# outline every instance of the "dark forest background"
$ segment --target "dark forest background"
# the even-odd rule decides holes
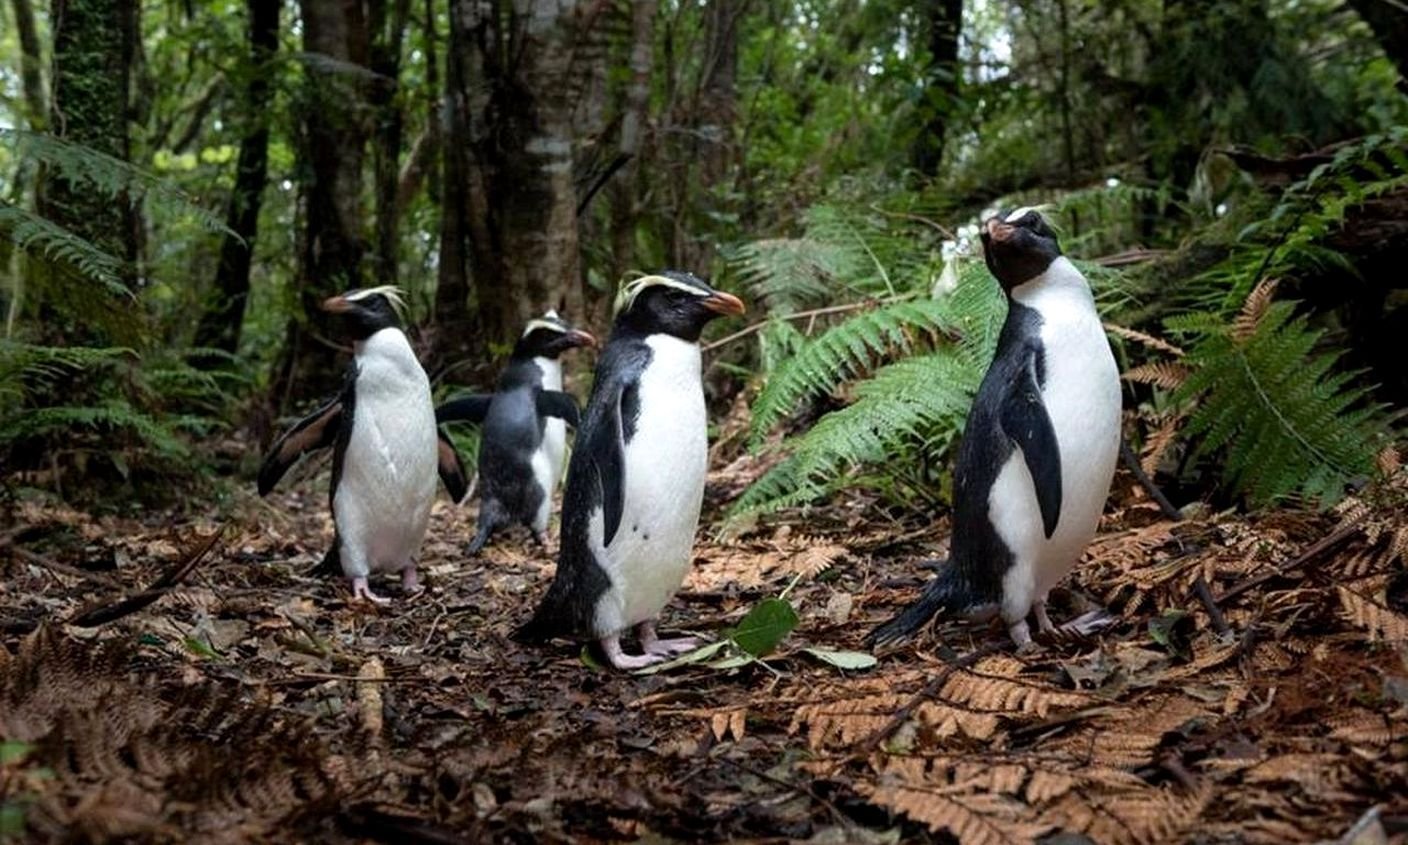
[[[1395,0],[1029,0],[1014,3],[894,0],[159,0],[6,0],[0,10],[0,217],[0,450],[8,496],[26,488],[126,503],[245,472],[278,424],[336,386],[344,354],[315,303],[345,288],[393,282],[408,291],[413,339],[440,394],[486,384],[526,318],[552,306],[595,332],[606,327],[616,286],[633,273],[686,268],[748,298],[751,321],[717,327],[706,360],[715,407],[750,416],[748,443],[774,463],[729,511],[739,521],[827,496],[839,486],[872,489],[883,507],[914,510],[946,500],[948,458],[1002,309],[972,244],[975,222],[995,208],[1044,203],[1096,288],[1129,384],[1127,436],[1146,468],[1178,495],[1262,504],[1290,498],[1331,501],[1374,472],[1408,390],[1402,359],[1408,251],[1408,14]],[[574,361],[584,386],[591,359]]]

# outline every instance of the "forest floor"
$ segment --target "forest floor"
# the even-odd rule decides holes
[[[1058,620],[1098,604],[1117,618],[1097,639],[1065,639],[1016,657],[1000,628],[945,627],[881,654],[874,668],[846,671],[816,659],[802,648],[860,649],[865,633],[913,596],[930,573],[915,562],[943,552],[946,524],[889,521],[864,498],[779,518],[736,540],[710,538],[708,522],[756,469],[746,457],[712,473],[694,571],[665,615],[663,628],[719,635],[761,600],[787,593],[801,622],[773,655],[732,669],[695,664],[652,675],[617,674],[584,663],[576,646],[529,649],[508,639],[548,582],[553,562],[521,536],[502,537],[478,559],[464,556],[475,509],[437,502],[421,565],[427,592],[406,600],[389,579],[390,607],[352,604],[342,581],[308,575],[331,536],[321,470],[302,471],[267,502],[239,495],[218,519],[98,516],[38,498],[18,502],[0,542],[0,831],[20,839],[271,841],[642,841],[977,842],[1404,842],[1408,831],[1408,645],[1405,476],[1328,514],[1283,509],[1253,516],[1203,512],[1179,523],[1163,519],[1122,473],[1098,542],[1052,603]],[[97,625],[113,601],[175,569],[191,571],[150,606]]]

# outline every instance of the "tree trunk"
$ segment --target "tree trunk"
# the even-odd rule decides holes
[[[717,218],[729,210],[728,181],[737,152],[733,136],[737,120],[737,92],[738,30],[746,0],[716,0],[705,7],[706,47],[693,120],[694,175],[678,205],[672,240],[671,261],[677,268],[709,276],[715,254],[715,239],[710,232],[697,231],[693,226],[702,217]]]
[[[912,146],[911,154],[914,167],[921,173],[931,178],[937,176],[941,165],[948,119],[958,95],[961,77],[958,61],[959,40],[962,28],[963,0],[931,0],[921,5],[924,16],[929,57],[925,72],[925,88],[920,106],[921,128]]]
[[[52,15],[53,37],[53,79],[51,129],[56,136],[126,162],[129,157],[128,112],[131,61],[136,30],[136,6],[133,0],[54,0]],[[39,195],[39,213],[125,262],[124,275],[128,287],[136,287],[137,217],[132,204],[123,197],[115,201],[92,189],[85,181],[71,181],[60,169],[49,169]]]
[[[1408,88],[1408,12],[1399,0],[1349,0],[1349,4],[1369,26],[1385,53],[1398,70],[1400,78],[1400,89]]]
[[[270,74],[278,43],[280,0],[246,0],[250,47],[248,83],[244,92],[243,112],[246,128],[241,143],[234,186],[226,213],[226,224],[233,234],[227,233],[223,241],[215,283],[215,299],[202,316],[195,335],[195,346],[220,349],[233,354],[238,348],[250,287],[250,270],[257,234],[262,195],[267,176],[267,154],[270,131],[268,116],[271,98]]]
[[[363,285],[362,259],[364,251],[362,193],[362,168],[370,129],[366,106],[367,68],[369,41],[365,11],[357,0],[301,0],[307,85],[301,148],[305,224],[302,237],[298,286],[302,315],[289,321],[281,365],[274,381],[274,400],[277,407],[331,392],[341,380],[341,360],[331,320],[318,306],[327,295]]]
[[[629,63],[630,76],[622,100],[618,153],[628,159],[609,187],[610,208],[611,270],[609,282],[618,284],[628,271],[637,268],[635,249],[636,231],[640,215],[640,159],[649,116],[650,86],[654,40],[654,25],[659,0],[632,0],[631,45]],[[606,295],[591,311],[603,323],[609,320],[612,297]]]
[[[399,158],[403,132],[403,116],[401,104],[398,100],[402,42],[409,11],[409,0],[391,0],[388,16],[388,0],[373,0],[370,4],[372,41],[371,50],[371,69],[377,76],[371,87],[371,104],[375,112],[376,126],[373,163],[376,220],[373,269],[378,284],[395,284],[398,276],[398,244],[397,231],[400,207],[397,201],[399,181]]]
[[[43,131],[46,124],[47,104],[41,67],[41,47],[31,0],[12,0],[21,52],[21,74],[25,105],[27,110],[26,118],[33,131]]]
[[[466,231],[482,344],[508,344],[530,316],[552,306],[580,314],[581,292],[576,188],[574,182],[574,144],[580,129],[573,120],[583,88],[594,76],[587,64],[600,54],[596,27],[607,4],[573,0],[528,0],[484,2],[452,0],[452,18],[461,38],[452,50],[463,50],[463,74],[450,98],[463,98],[468,112],[467,137],[446,139],[446,148],[463,147],[468,168],[463,181],[455,181],[447,154],[446,192],[462,192],[466,210]]]
[[[450,33],[447,42],[445,87],[442,105],[433,117],[442,137],[438,145],[442,153],[440,189],[440,245],[435,303],[435,328],[433,361],[439,366],[484,350],[483,342],[473,324],[469,299],[470,290],[467,185],[468,165],[466,148],[469,142],[469,112],[466,62],[474,56],[468,44],[467,20],[462,5],[451,1]]]

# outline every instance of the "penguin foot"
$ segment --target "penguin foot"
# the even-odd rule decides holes
[[[1043,634],[1052,634],[1058,629],[1052,622],[1047,612],[1045,600],[1041,600],[1033,603],[1033,611],[1036,617],[1039,632]]]
[[[607,659],[614,668],[627,671],[643,668],[663,662],[667,659],[665,655],[648,653],[639,655],[628,655],[623,652],[618,634],[598,640]]]
[[[358,577],[353,579],[353,600],[365,600],[378,605],[385,605],[390,603],[390,599],[376,594],[370,590],[367,577]]]
[[[1009,633],[1016,646],[1018,654],[1028,654],[1040,648],[1033,642],[1028,623],[1023,619],[1009,625]]]
[[[658,638],[653,622],[646,622],[638,625],[636,629],[637,635],[643,650],[646,654],[662,657],[669,657],[688,652],[697,648],[703,644],[702,640],[694,637],[667,639]]]
[[[402,591],[408,595],[416,595],[423,592],[424,588],[420,583],[418,577],[417,569],[415,565],[411,565],[402,570]]]

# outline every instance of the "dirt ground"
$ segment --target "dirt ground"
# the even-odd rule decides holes
[[[944,521],[893,521],[863,497],[773,520],[735,540],[713,537],[718,508],[752,471],[746,458],[713,471],[693,574],[666,613],[663,628],[719,636],[761,600],[787,592],[801,623],[771,656],[723,669],[701,663],[642,677],[595,668],[569,643],[534,650],[508,639],[548,582],[553,560],[522,536],[503,536],[480,558],[465,557],[475,509],[437,502],[421,565],[427,592],[405,600],[388,579],[389,608],[352,604],[343,582],[309,575],[331,535],[322,470],[302,471],[266,502],[241,492],[206,518],[94,516],[36,496],[15,503],[0,549],[0,840],[553,842],[557,841],[1058,842],[1408,842],[1408,538],[1406,473],[1326,514],[1283,509],[1250,517],[1201,511],[1178,523],[1163,518],[1122,474],[1098,542],[1053,603],[1058,620],[1098,605],[1117,617],[1098,638],[1049,641],[1034,655],[1015,656],[1000,629],[948,625],[880,655],[873,669],[837,669],[803,648],[860,649],[864,633],[911,598],[930,573],[916,562],[943,552]],[[147,606],[114,619],[113,602],[181,568],[185,579]]]

